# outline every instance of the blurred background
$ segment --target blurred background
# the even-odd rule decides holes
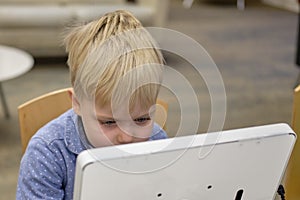
[[[298,28],[298,2],[291,0],[247,0],[243,1],[225,0],[195,0],[189,9],[188,0],[186,7],[181,0],[159,1],[127,1],[117,0],[114,5],[110,5],[111,1],[106,1],[97,4],[95,0],[83,1],[77,0],[71,7],[65,8],[70,2],[62,0],[60,5],[58,0],[40,3],[33,0],[24,1],[18,0],[11,1],[0,0],[0,45],[7,45],[22,49],[32,55],[35,62],[30,71],[15,78],[1,82],[11,117],[5,118],[3,107],[0,107],[0,174],[0,199],[14,199],[18,174],[19,163],[21,158],[21,147],[18,122],[17,107],[21,104],[33,98],[48,92],[70,86],[66,57],[62,43],[64,27],[72,23],[87,21],[110,9],[123,8],[130,10],[147,26],[159,26],[178,31],[192,38],[204,47],[216,64],[223,80],[226,93],[226,116],[223,129],[229,129],[281,122],[290,123],[292,114],[293,89],[296,85],[299,72],[299,67],[295,64]],[[211,112],[210,97],[203,79],[185,59],[168,52],[164,52],[167,64],[174,69],[183,74],[193,87],[199,102],[201,118],[198,133],[206,132],[210,122]],[[167,88],[163,88],[159,97],[168,102],[169,106],[167,125],[167,130],[170,137],[178,135],[177,131],[180,120],[181,111],[176,96]],[[67,16],[67,9],[78,9],[77,16]],[[180,88],[180,84],[174,80],[174,87]],[[194,107],[186,107],[192,114]],[[195,120],[191,117],[189,122],[194,124]],[[45,5],[51,8],[43,11]],[[186,102],[191,99],[187,95]],[[173,45],[179,45],[175,40]],[[13,11],[18,11],[15,16]]]

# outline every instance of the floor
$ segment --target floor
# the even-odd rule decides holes
[[[181,57],[175,53],[165,52],[167,65],[183,76],[183,80],[187,80],[188,86],[192,86],[192,93],[188,93],[182,82],[178,81],[171,72],[166,75],[170,81],[162,90],[160,97],[169,102],[169,109],[167,125],[168,134],[172,136],[195,132],[201,133],[217,129],[216,122],[219,126],[224,124],[223,129],[228,129],[281,122],[290,123],[292,112],[292,92],[300,69],[294,64],[296,47],[297,19],[297,14],[292,12],[273,8],[257,3],[247,4],[244,11],[238,10],[234,4],[210,4],[196,1],[190,10],[183,8],[179,1],[173,0],[171,6],[169,20],[165,27],[183,33],[185,40],[189,37],[193,39],[195,44],[199,44],[203,46],[202,53],[204,48],[216,64],[215,73],[211,74],[210,70],[204,69],[199,73],[196,67],[190,64],[186,57]],[[4,82],[3,86],[8,102],[11,115],[11,119],[5,119],[3,111],[0,106],[0,132],[1,136],[0,145],[0,199],[14,199],[21,153],[17,112],[17,107],[24,102],[41,94],[57,89],[69,86],[68,69],[63,62],[48,62],[38,59],[33,69],[26,74],[15,79]],[[171,41],[174,49],[181,47],[187,55],[196,55],[201,54],[183,41]],[[183,125],[185,129],[184,133],[176,133],[180,123],[180,117],[185,116]],[[200,120],[194,117],[199,117],[193,105],[194,100],[198,100],[200,111]],[[211,123],[212,110],[217,118]],[[215,66],[210,61],[209,66]],[[199,127],[195,126],[200,121]]]

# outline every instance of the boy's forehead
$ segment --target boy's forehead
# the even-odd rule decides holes
[[[130,108],[124,104],[119,106],[115,108],[113,108],[111,104],[106,104],[103,106],[97,106],[97,103],[95,106],[96,116],[99,116],[117,118],[123,117],[125,116],[136,117],[150,113],[149,112],[150,109],[151,111],[151,106],[141,106],[141,104],[140,103],[136,103],[131,107]]]

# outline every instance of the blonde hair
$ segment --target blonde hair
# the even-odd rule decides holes
[[[84,25],[76,27],[66,36],[65,40],[66,50],[68,53],[68,63],[70,70],[71,80],[76,96],[81,96],[89,97],[94,96],[101,105],[105,105],[113,100],[121,105],[125,96],[131,95],[130,100],[131,105],[139,101],[148,106],[155,103],[159,90],[162,79],[162,71],[163,57],[154,40],[142,25],[130,12],[119,10],[114,12],[108,13],[99,19]]]

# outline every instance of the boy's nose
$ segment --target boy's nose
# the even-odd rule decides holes
[[[119,143],[122,144],[132,143],[134,138],[133,137],[130,133],[126,133],[125,131],[121,130],[120,131],[117,138]]]

